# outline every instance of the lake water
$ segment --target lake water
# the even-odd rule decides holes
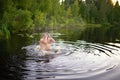
[[[0,65],[1,63],[0,70],[0,80],[119,80],[120,78],[120,43],[106,42],[103,43],[89,42],[82,40],[80,40],[78,36],[69,35],[67,34],[55,33],[51,33],[51,34],[55,39],[56,41],[53,45],[52,43],[52,47],[51,51],[43,51],[39,50],[39,46],[38,43],[40,36],[39,34],[30,35],[29,37],[26,37],[22,35],[12,36],[10,40],[6,41],[1,40],[0,51]]]

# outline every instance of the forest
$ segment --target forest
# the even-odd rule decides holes
[[[0,0],[0,38],[9,39],[11,35],[12,35],[20,33],[29,33],[46,31],[46,29],[60,29],[65,27],[69,28],[73,28],[78,27],[81,29],[85,28],[87,26],[94,27],[92,26],[113,27],[117,27],[119,30],[120,22],[120,7],[118,1],[113,6],[112,0],[88,0],[84,1],[80,0],[62,0],[62,2],[61,2],[58,0]]]

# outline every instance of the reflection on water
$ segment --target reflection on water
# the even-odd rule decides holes
[[[52,45],[52,49],[49,51],[43,51],[39,50],[38,40],[39,36],[37,39],[33,36],[35,38],[29,38],[17,36],[18,37],[13,37],[10,41],[4,42],[6,41],[1,42],[0,49],[0,80],[119,80],[120,78],[120,52],[120,44],[118,43],[103,43],[105,44],[97,43],[89,43],[85,41],[81,40],[78,40],[77,38],[73,41],[69,41],[72,39],[71,36],[67,37],[65,35],[57,33],[55,35],[53,32],[52,36],[58,39],[56,39],[56,43]],[[78,37],[79,38],[78,36],[74,36],[74,37]]]
[[[120,49],[116,47],[114,47],[108,44],[106,45],[100,44],[96,44],[88,43],[84,41],[80,41],[78,40],[77,42],[63,41],[59,40],[61,41],[58,41],[54,44],[52,45],[52,49],[53,50],[44,52],[46,51],[41,52],[38,48],[38,45],[36,44],[27,46],[22,48],[27,50],[27,55],[26,59],[24,63],[25,63],[24,67],[22,67],[22,69],[26,70],[21,73],[26,75],[21,76],[23,77],[23,80],[37,80],[41,79],[48,80],[69,80],[80,79],[91,80],[95,79],[100,80],[109,80],[113,78],[113,79],[118,77],[114,77],[114,76],[111,78],[112,73],[114,72],[114,74],[119,75],[120,75],[119,73],[114,71],[119,70],[120,55],[119,51]],[[100,76],[104,74],[105,76],[102,77]],[[52,57],[47,57],[50,56]]]
[[[120,27],[116,26],[110,26],[112,27],[108,26],[96,27],[92,26],[94,27],[87,27],[85,30],[81,31],[80,38],[81,36],[81,39],[92,42],[120,42]]]

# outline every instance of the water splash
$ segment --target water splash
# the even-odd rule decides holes
[[[21,72],[24,74],[27,74],[23,76],[23,79],[26,80],[32,80],[36,79],[37,80],[41,79],[48,80],[72,80],[76,79],[81,80],[79,79],[91,80],[95,79],[99,77],[99,80],[109,80],[110,75],[113,75],[109,72],[113,72],[117,69],[118,69],[120,61],[120,55],[119,51],[120,49],[117,47],[112,46],[109,44],[98,44],[88,43],[84,41],[71,42],[69,41],[57,41],[56,43],[52,45],[52,47],[51,51],[43,51],[39,50],[39,45],[36,44],[24,47],[22,48],[24,49],[28,50],[27,51],[26,55],[28,56],[25,61],[25,67],[21,67],[26,71]],[[105,78],[104,78],[100,76],[104,74],[106,75]],[[117,72],[116,75],[118,74]]]

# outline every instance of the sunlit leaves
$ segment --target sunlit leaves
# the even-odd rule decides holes
[[[46,16],[43,12],[39,11],[36,11],[35,14],[34,22],[35,26],[40,27],[41,27],[45,26],[46,22]]]

